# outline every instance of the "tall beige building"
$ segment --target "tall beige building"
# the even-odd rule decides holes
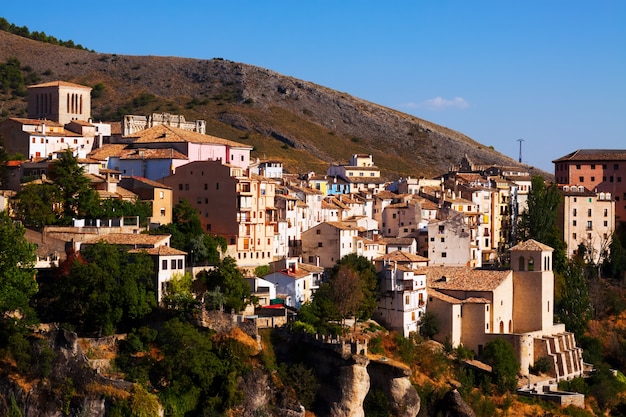
[[[590,191],[581,185],[563,185],[559,187],[563,198],[562,203],[557,210],[558,224],[562,231],[562,236],[567,246],[567,256],[570,257],[577,253],[579,245],[583,244],[587,250],[586,256],[596,262],[602,261],[608,248],[612,234],[615,229],[615,201],[611,193]]]
[[[73,121],[88,121],[91,117],[91,88],[80,85],[62,81],[52,82],[34,85],[28,87],[28,118],[33,119],[45,119],[54,121],[64,125]]]
[[[201,223],[206,233],[225,237],[228,245],[227,254],[236,259],[239,267],[252,269],[257,266],[268,264],[273,258],[273,244],[278,225],[277,212],[274,201],[276,183],[270,179],[251,175],[248,170],[235,166],[222,164],[218,159],[217,161],[195,161],[177,168],[174,174],[164,178],[160,182],[172,188],[174,205],[185,198],[198,211]]]

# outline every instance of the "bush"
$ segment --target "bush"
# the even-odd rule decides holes
[[[542,374],[546,374],[550,372],[553,368],[553,363],[549,357],[541,357],[534,361],[536,362],[531,366],[529,368],[530,373],[537,375]]]
[[[517,385],[517,374],[519,370],[519,364],[512,345],[505,341],[504,339],[498,338],[486,344],[483,355],[483,361],[492,366],[492,371],[498,390],[502,393],[509,391],[514,392]]]

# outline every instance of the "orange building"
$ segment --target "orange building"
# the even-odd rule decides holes
[[[238,266],[245,268],[268,264],[273,258],[273,248],[274,236],[278,229],[277,210],[274,205],[275,185],[273,180],[250,174],[248,170],[235,166],[222,164],[220,160],[214,161],[195,161],[177,168],[175,173],[159,181],[172,188],[174,205],[185,198],[198,211],[201,223],[206,233],[222,236],[226,238],[228,246],[226,255],[230,255],[237,260]]]
[[[611,193],[615,202],[615,224],[626,223],[626,150],[584,149],[580,149],[553,161],[555,165],[555,176],[557,184],[562,185],[580,184],[588,190],[599,193]]]

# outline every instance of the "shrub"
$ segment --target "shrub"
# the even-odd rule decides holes
[[[553,364],[550,358],[545,356],[539,358],[535,361],[534,365],[530,366],[529,369],[530,373],[537,375],[541,374],[545,374],[549,372],[553,369]]]

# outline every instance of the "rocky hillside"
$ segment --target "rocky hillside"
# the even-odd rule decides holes
[[[289,172],[325,171],[329,163],[345,163],[353,152],[372,154],[375,162],[389,179],[400,176],[433,176],[446,171],[466,154],[476,163],[518,165],[515,161],[451,129],[315,84],[282,75],[267,69],[221,59],[203,60],[186,58],[105,54],[47,44],[0,31],[0,64],[13,57],[40,82],[62,80],[97,87],[92,103],[93,119],[118,122],[123,114],[150,114],[154,112],[181,113],[189,120],[206,119],[208,133],[254,146],[253,156],[261,158],[280,158]],[[0,95],[0,118],[25,115],[25,98]]]

